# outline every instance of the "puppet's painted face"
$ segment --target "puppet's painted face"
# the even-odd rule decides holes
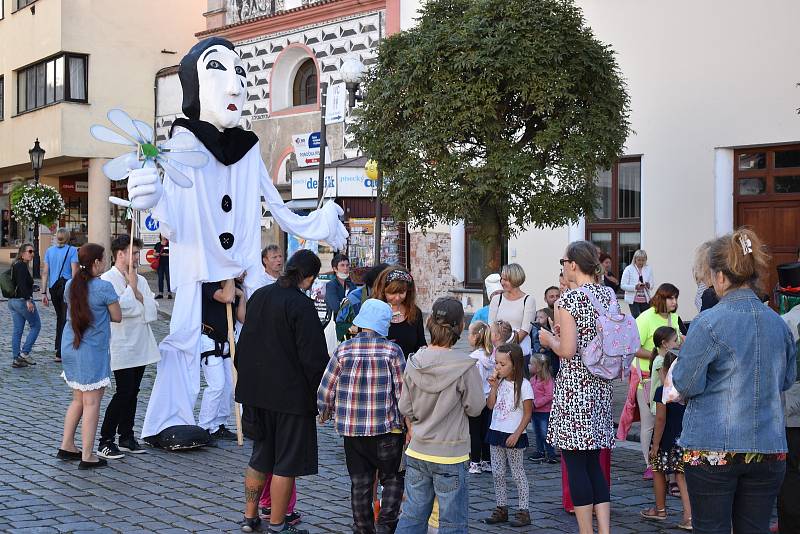
[[[245,87],[246,79],[246,74],[240,58],[236,52],[220,45],[213,45],[203,52],[197,62],[197,68],[199,87],[200,114],[198,119],[211,123],[220,130],[238,126],[241,117],[246,95]]]

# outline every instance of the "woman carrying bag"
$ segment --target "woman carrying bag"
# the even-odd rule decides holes
[[[517,343],[521,346],[525,360],[525,377],[529,378],[528,366],[531,353],[531,340],[529,335],[535,318],[536,310],[536,305],[534,297],[523,292],[520,288],[525,281],[526,277],[524,270],[519,264],[513,263],[502,267],[500,275],[500,282],[503,289],[502,293],[496,295],[490,300],[489,319],[489,325],[500,319],[506,321],[511,325],[514,332],[513,342]]]
[[[66,305],[64,299],[65,284],[76,275],[78,270],[78,259],[77,248],[67,244],[71,233],[65,228],[59,228],[55,235],[56,243],[47,249],[42,266],[41,281],[42,305],[47,306],[52,302],[56,317],[55,354],[54,362],[61,362],[61,340],[66,322]]]

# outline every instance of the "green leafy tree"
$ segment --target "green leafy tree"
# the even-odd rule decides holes
[[[629,98],[611,48],[597,40],[585,23],[581,11],[568,0],[428,0],[416,28],[386,38],[379,46],[378,60],[365,79],[366,95],[354,136],[367,155],[378,161],[388,181],[383,192],[395,215],[425,228],[439,222],[465,221],[480,226],[479,236],[493,244],[529,227],[559,227],[590,211],[596,203],[595,179],[598,168],[609,168],[619,156],[629,132]]]

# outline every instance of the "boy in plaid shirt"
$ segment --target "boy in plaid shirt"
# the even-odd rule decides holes
[[[355,534],[388,534],[394,532],[398,521],[404,485],[404,473],[400,470],[404,441],[403,418],[398,409],[398,402],[401,392],[405,362],[402,350],[394,343],[386,339],[392,314],[391,306],[375,298],[365,301],[353,322],[361,331],[357,336],[342,343],[335,351],[318,389],[317,396],[321,423],[334,417],[337,432],[343,436],[346,461],[351,481],[351,501]],[[383,489],[380,512],[376,528],[373,511],[373,490],[376,474]]]

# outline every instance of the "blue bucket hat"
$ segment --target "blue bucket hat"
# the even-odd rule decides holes
[[[392,311],[390,305],[383,301],[373,298],[365,301],[362,305],[358,314],[353,321],[353,325],[358,327],[372,330],[383,336],[387,336],[392,315]]]

